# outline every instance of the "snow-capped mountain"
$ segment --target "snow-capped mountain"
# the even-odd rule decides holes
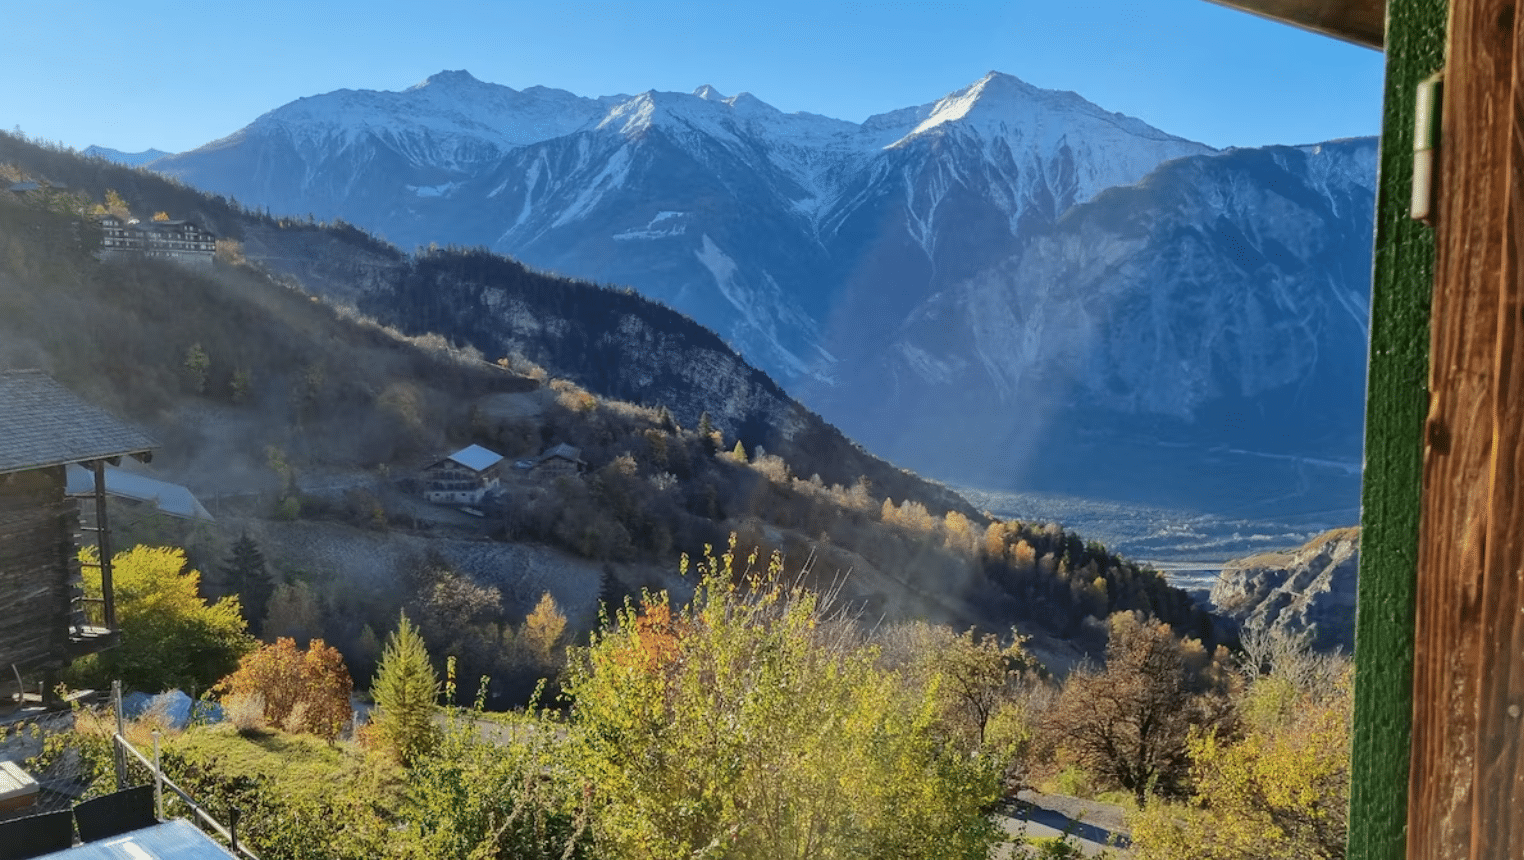
[[[156,162],[152,168],[269,211],[352,221],[407,249],[433,243],[486,247],[544,269],[603,283],[626,284],[698,319],[853,436],[935,473],[1007,483],[1043,479],[1016,459],[994,466],[993,454],[1049,440],[1070,444],[1074,409],[1107,439],[1185,432],[1191,444],[1284,457],[1358,458],[1343,418],[1330,422],[1302,395],[1362,375],[1374,155],[1370,142],[1222,153],[1101,108],[1072,93],[1043,90],[997,72],[940,99],[853,123],[805,113],[784,113],[745,93],[728,97],[711,88],[588,98],[540,86],[519,91],[445,71],[404,92],[341,91],[299,100],[270,112],[228,138]],[[1231,403],[1273,403],[1313,411],[1287,418],[1285,438],[1266,439],[1264,421],[1226,428],[1214,416]]]
[[[228,138],[155,164],[158,170],[271,211],[341,218],[373,230],[406,249],[435,242],[483,246],[568,275],[632,285],[715,328],[784,382],[837,373],[818,340],[827,317],[851,288],[846,278],[898,255],[904,237],[917,246],[915,270],[947,272],[950,257],[966,258],[966,243],[945,234],[975,227],[998,240],[979,256],[1010,248],[1023,223],[1042,223],[1109,186],[1136,181],[1164,159],[1210,151],[1067,94],[1041,90],[997,72],[939,101],[870,118],[861,125],[805,113],[785,114],[745,93],[727,98],[707,85],[690,94],[653,92],[593,99],[543,87],[519,91],[478,81],[465,72],[444,72],[404,92],[341,91],[299,100],[266,114]],[[890,291],[920,293],[926,285],[913,282]]]
[[[1317,510],[1352,505],[1359,485],[1377,141],[1368,138],[1304,147],[1272,147],[1185,158],[1164,164],[1141,183],[1108,189],[1030,236],[1019,252],[923,299],[875,344],[863,344],[842,385],[807,388],[800,395],[832,420],[841,420],[874,450],[928,472],[997,485],[1078,491],[1077,478],[1152,474],[1155,485],[1140,499],[1195,505],[1208,496],[1244,507],[1276,498],[1322,494]]]

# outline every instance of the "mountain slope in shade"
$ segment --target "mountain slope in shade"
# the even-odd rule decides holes
[[[1276,147],[1171,161],[1138,185],[1110,189],[1032,236],[1018,253],[921,302],[844,385],[807,391],[804,397],[871,446],[914,467],[989,485],[1075,491],[1077,477],[1103,461],[1112,480],[1148,490],[1147,498],[1184,503],[1215,494],[1223,504],[1273,503],[1280,495],[1321,495],[1302,503],[1344,507],[1359,487],[1376,141],[1361,139],[1300,148]]]

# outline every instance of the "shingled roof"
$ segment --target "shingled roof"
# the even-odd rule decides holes
[[[158,444],[148,436],[109,414],[85,402],[39,370],[0,371],[0,474],[130,455],[137,456],[146,454]]]

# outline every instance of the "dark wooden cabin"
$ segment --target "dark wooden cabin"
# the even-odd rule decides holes
[[[0,691],[22,686],[24,692],[48,691],[52,674],[74,658],[106,648],[116,643],[117,631],[110,574],[111,551],[105,505],[104,467],[129,456],[146,461],[156,443],[143,433],[80,399],[39,370],[0,371],[0,608]],[[79,502],[66,495],[65,468],[76,463],[92,470],[96,477],[94,526],[81,530]],[[92,535],[102,561],[103,597],[94,605],[85,600],[81,584],[78,540],[81,533]]]

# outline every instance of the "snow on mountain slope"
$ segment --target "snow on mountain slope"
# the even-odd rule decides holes
[[[861,342],[853,325],[825,334],[848,342],[836,352],[852,356],[843,385],[805,393],[805,400],[874,449],[925,471],[975,481],[1075,492],[1074,477],[1102,461],[1115,481],[1136,486],[1163,479],[1154,492],[1196,491],[1176,499],[1195,504],[1211,493],[1248,505],[1264,498],[1306,505],[1354,504],[1358,490],[1377,141],[1362,138],[1310,147],[1272,147],[1170,161],[1136,184],[1109,189],[1034,235],[1007,258],[948,283],[896,317],[900,324]],[[1226,462],[1231,460],[1252,478],[1234,477]]]
[[[1205,428],[1228,399],[1268,411],[1291,409],[1311,437],[1348,417],[1330,418],[1293,393],[1360,377],[1363,359],[1344,341],[1360,336],[1368,305],[1368,261],[1332,251],[1330,235],[1367,250],[1375,151],[1366,141],[1221,153],[1092,104],[1074,93],[1044,90],[996,72],[937,100],[852,122],[778,110],[746,93],[728,96],[712,88],[590,98],[537,86],[519,91],[445,71],[404,92],[338,91],[277,108],[230,137],[156,163],[153,168],[271,211],[343,218],[408,249],[436,242],[489,248],[541,269],[602,283],[628,285],[697,319],[850,433],[900,457],[931,446],[979,456],[1011,437],[1010,419],[1036,426],[1034,391],[1058,414],[1081,402],[1105,402],[1106,422],[1173,421]],[[1236,450],[1257,451],[1253,421],[1204,429],[1201,439]],[[967,424],[965,416],[992,403],[1008,414]]]

